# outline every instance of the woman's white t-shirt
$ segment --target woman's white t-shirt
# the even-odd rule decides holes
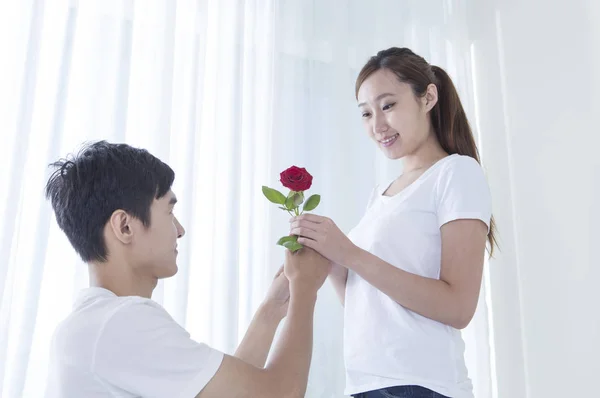
[[[355,273],[349,270],[345,298],[344,350],[346,369],[346,394],[350,395],[393,386],[408,385],[420,385],[447,396],[457,398],[473,398],[472,387],[464,361],[464,344],[459,330],[422,316],[403,307]],[[357,246],[406,271],[426,277],[439,279],[441,262],[441,226],[456,219],[480,219],[489,226],[491,217],[491,199],[488,185],[481,166],[473,158],[455,154],[443,158],[423,173],[418,179],[395,196],[389,197],[382,195],[389,185],[377,187],[374,191],[362,220],[348,235]]]

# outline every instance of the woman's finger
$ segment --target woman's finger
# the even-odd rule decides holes
[[[290,232],[291,235],[296,235],[296,236],[308,238],[313,240],[318,241],[321,236],[319,233],[311,229],[300,227],[296,228],[293,228]]]
[[[298,228],[303,228],[311,230],[317,232],[320,230],[320,224],[308,221],[300,220],[291,223],[290,227],[291,229]]]
[[[318,242],[314,240],[307,238],[303,237],[299,237],[297,241],[298,241],[298,243],[306,247],[308,247],[315,250],[316,251],[318,251],[317,246],[318,246]]]
[[[307,213],[292,218],[290,221],[303,220],[305,220],[316,223],[321,223],[327,220],[327,218],[322,216],[320,216],[313,214]]]

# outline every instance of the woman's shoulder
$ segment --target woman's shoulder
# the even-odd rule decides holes
[[[457,154],[453,154],[448,157],[444,163],[439,169],[438,178],[438,182],[450,178],[464,178],[468,179],[472,177],[478,178],[484,175],[483,167],[478,160],[470,156]]]
[[[450,157],[440,169],[439,175],[437,179],[437,189],[438,193],[454,189],[476,191],[488,190],[487,178],[483,168],[477,159],[470,156],[455,154]]]
[[[470,156],[466,155],[457,154],[453,154],[448,156],[447,162],[445,162],[444,169],[448,170],[459,169],[482,169],[481,164],[474,158]]]

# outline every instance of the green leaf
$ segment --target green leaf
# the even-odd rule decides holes
[[[292,210],[296,208],[296,207],[294,204],[293,197],[288,197],[285,199],[285,203],[284,205],[288,210]]]
[[[311,196],[310,196],[308,200],[304,203],[303,211],[311,211],[315,209],[319,204],[321,199],[320,195],[316,194]]]
[[[298,250],[302,249],[303,247],[302,245],[296,242],[288,242],[290,241],[286,242],[282,245],[292,252],[296,252]]]
[[[297,242],[297,236],[293,235],[291,236],[285,236],[279,239],[277,243],[277,245],[285,246],[283,245],[287,242]]]
[[[285,236],[281,238],[280,238],[276,245],[278,245],[282,246],[293,252],[294,252],[304,247],[300,244],[297,241],[298,237],[296,236]]]
[[[280,192],[274,189],[264,186],[263,185],[262,190],[262,191],[264,195],[270,202],[283,205],[286,201],[286,197]]]

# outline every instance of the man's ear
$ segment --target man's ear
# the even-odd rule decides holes
[[[111,216],[109,220],[109,225],[116,239],[120,241],[124,244],[129,244],[133,240],[133,236],[134,230],[132,223],[133,219],[128,213],[122,210],[116,210]]]

